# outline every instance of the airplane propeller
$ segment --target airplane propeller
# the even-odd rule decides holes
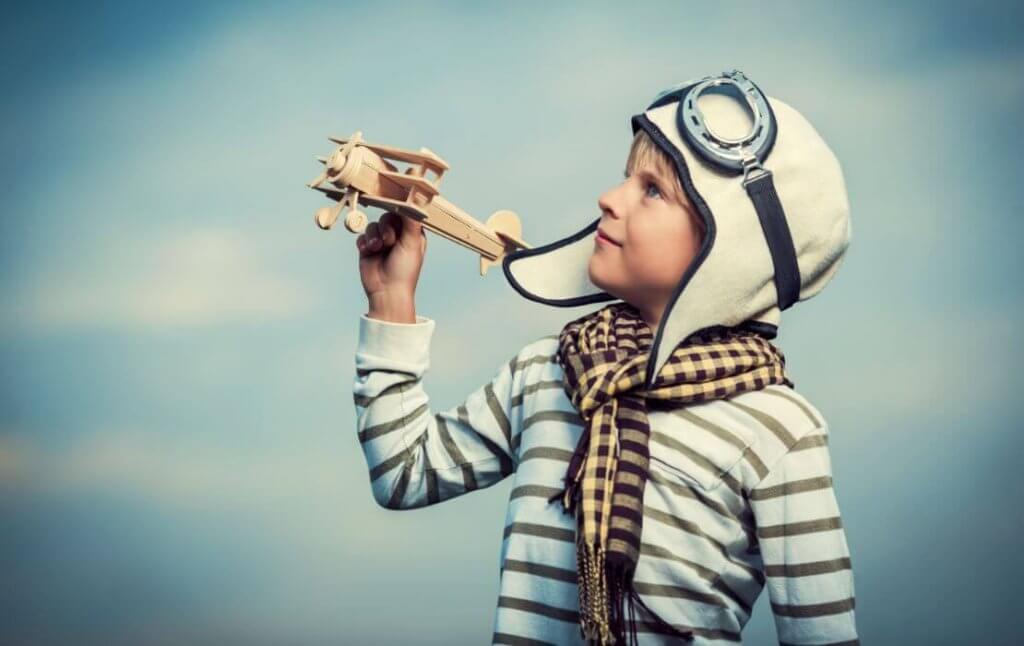
[[[324,171],[307,185],[311,188],[315,188],[325,181],[340,173],[352,149],[362,141],[362,131],[357,131],[334,151],[329,158],[318,157],[317,159],[325,166]]]
[[[324,165],[324,171],[307,185],[317,190],[338,202],[333,206],[319,208],[314,215],[314,220],[318,227],[325,230],[330,229],[347,206],[351,210],[345,219],[345,226],[351,233],[360,233],[364,231],[368,222],[367,216],[358,210],[359,191],[351,188],[344,192],[334,189],[319,186],[325,181],[331,180],[341,172],[350,153],[362,140],[362,131],[357,131],[344,142],[331,138],[332,142],[340,144],[336,150],[327,158],[317,157],[318,161]]]

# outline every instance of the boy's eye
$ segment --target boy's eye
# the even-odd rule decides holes
[[[646,190],[646,196],[654,198],[661,198],[661,192],[658,186],[652,182],[648,182]]]

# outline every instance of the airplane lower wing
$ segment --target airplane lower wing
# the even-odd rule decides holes
[[[345,192],[336,190],[332,188],[324,188],[326,187],[315,186],[314,189],[322,193],[332,199],[340,202],[345,196]]]
[[[360,195],[359,201],[368,205],[395,212],[418,221],[427,220],[427,214],[413,204],[403,201],[369,195]]]

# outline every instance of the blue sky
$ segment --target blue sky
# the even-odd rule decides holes
[[[1024,100],[1024,11],[1011,4],[835,4],[557,3],[258,3],[151,6],[109,3],[9,10],[0,30],[6,100],[0,105],[2,268],[0,467],[3,641],[17,643],[309,644],[380,641],[379,626],[387,619],[392,643],[487,643],[497,589],[497,562],[509,481],[433,508],[395,514],[375,506],[355,433],[351,389],[358,318],[365,308],[352,234],[315,228],[311,213],[325,201],[302,185],[320,170],[312,156],[331,151],[325,136],[361,130],[369,140],[410,148],[429,147],[450,162],[444,195],[481,219],[498,208],[517,210],[532,245],[566,236],[598,216],[597,195],[620,177],[630,137],[628,119],[664,86],[735,66],[805,114],[837,152],[849,187],[854,239],[839,274],[822,294],[784,313],[778,340],[795,384],[830,420],[836,489],[854,562],[859,626],[866,643],[962,643],[985,631],[989,643],[1007,643],[1023,628],[1013,595],[1024,568],[1018,554],[1021,432],[1022,225],[1019,178]],[[523,346],[587,311],[548,309],[520,298],[496,271],[481,279],[470,252],[434,237],[421,278],[416,311],[437,321],[427,385],[434,407],[453,407]],[[745,634],[751,643],[772,643],[772,613],[763,597]]]

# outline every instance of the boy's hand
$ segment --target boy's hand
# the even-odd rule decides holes
[[[415,323],[414,296],[426,249],[426,237],[421,223],[388,211],[376,222],[371,223],[355,242],[360,255],[359,266],[362,283],[370,305],[368,317],[406,323]]]

